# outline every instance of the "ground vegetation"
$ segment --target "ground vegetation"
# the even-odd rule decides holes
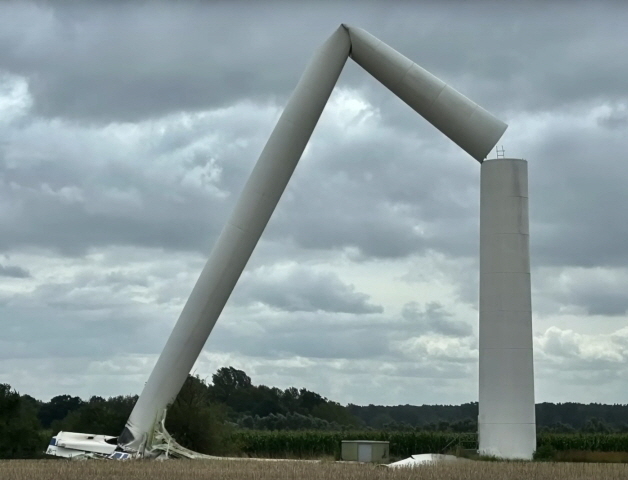
[[[210,379],[190,375],[176,400],[169,408],[166,424],[168,430],[182,445],[200,452],[218,455],[314,457],[322,455],[338,458],[340,440],[360,438],[391,441],[391,453],[399,456],[427,452],[439,452],[457,445],[473,446],[477,429],[477,403],[472,402],[460,405],[403,405],[393,406],[341,404],[303,387],[278,388],[255,384],[245,372],[232,367],[222,367]],[[138,396],[93,397],[86,399],[63,394],[44,402],[17,392],[4,383],[0,388],[0,458],[32,458],[40,456],[52,434],[62,430],[115,435],[120,434]],[[556,452],[572,451],[609,452],[628,452],[628,405],[614,405],[565,403],[561,404],[541,403],[536,406],[537,413],[539,457],[554,458]]]

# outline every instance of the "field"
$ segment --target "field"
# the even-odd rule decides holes
[[[607,480],[628,479],[628,466],[621,464],[510,462],[476,462],[468,461],[455,464],[445,464],[407,469],[392,470],[371,465],[349,464],[324,462],[232,460],[194,461],[171,460],[163,462],[139,461],[120,462],[114,461],[95,461],[73,462],[62,460],[0,460],[0,479],[5,480],[163,480],[177,479],[206,480],[219,478],[223,480],[276,480],[289,479],[318,480],[323,479],[346,480],[406,480],[410,479],[441,480],[530,480],[582,480],[586,479]]]
[[[233,433],[231,443],[237,447],[233,454],[243,454],[253,457],[276,458],[330,458],[340,459],[340,446],[342,440],[358,439],[390,441],[390,457],[401,459],[414,454],[427,453],[444,453],[455,448],[459,444],[467,448],[474,448],[478,437],[474,434],[460,434],[449,432],[434,432],[418,431],[414,432],[362,431],[333,432],[321,431],[266,431],[240,430]],[[628,452],[628,433],[582,433],[568,434],[542,433],[537,436],[537,447],[551,449],[559,452],[570,451],[611,452]]]

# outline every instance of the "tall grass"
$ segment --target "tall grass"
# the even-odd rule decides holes
[[[620,464],[555,463],[517,462],[466,462],[419,467],[413,470],[402,469],[394,470],[372,465],[346,464],[329,462],[315,463],[302,462],[235,460],[197,461],[172,460],[163,462],[147,461],[95,461],[75,462],[63,460],[14,460],[0,462],[0,480],[163,480],[180,479],[207,480],[211,479],[232,480],[286,480],[290,479],[311,480],[331,479],[338,480],[406,480],[410,478],[429,480],[530,480],[583,480],[587,479],[622,480],[628,478],[628,467]]]
[[[592,451],[570,450],[565,451],[555,451],[552,457],[554,461],[563,462],[580,462],[603,463],[628,463],[628,452],[612,452]]]

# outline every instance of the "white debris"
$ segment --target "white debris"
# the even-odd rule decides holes
[[[453,455],[435,454],[419,454],[387,465],[388,467],[397,468],[410,468],[422,465],[434,464],[440,462],[451,462],[464,460]]]

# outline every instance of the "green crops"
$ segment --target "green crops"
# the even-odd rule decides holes
[[[574,450],[615,452],[628,451],[628,433],[577,433],[569,434],[547,433],[537,435],[537,447],[548,445],[559,451]]]
[[[390,454],[394,456],[409,456],[413,454],[440,452],[447,448],[453,448],[461,442],[474,444],[476,436],[472,434],[461,434],[442,432],[401,432],[367,431],[326,432],[316,431],[265,431],[241,430],[233,434],[234,444],[238,446],[241,452],[251,456],[260,457],[286,457],[306,458],[324,456],[340,457],[341,440],[374,440],[390,442]]]
[[[448,450],[453,450],[458,446],[465,448],[475,448],[477,435],[468,433],[434,432],[421,431],[415,432],[358,431],[333,432],[315,431],[269,431],[237,430],[232,437],[235,445],[241,453],[256,457],[281,458],[309,458],[327,456],[340,457],[341,440],[367,440],[390,441],[390,456],[401,458],[423,453],[442,453]],[[546,433],[537,435],[537,446],[549,445],[558,451],[574,450],[615,452],[628,450],[628,434],[577,433],[573,434],[561,434]]]

